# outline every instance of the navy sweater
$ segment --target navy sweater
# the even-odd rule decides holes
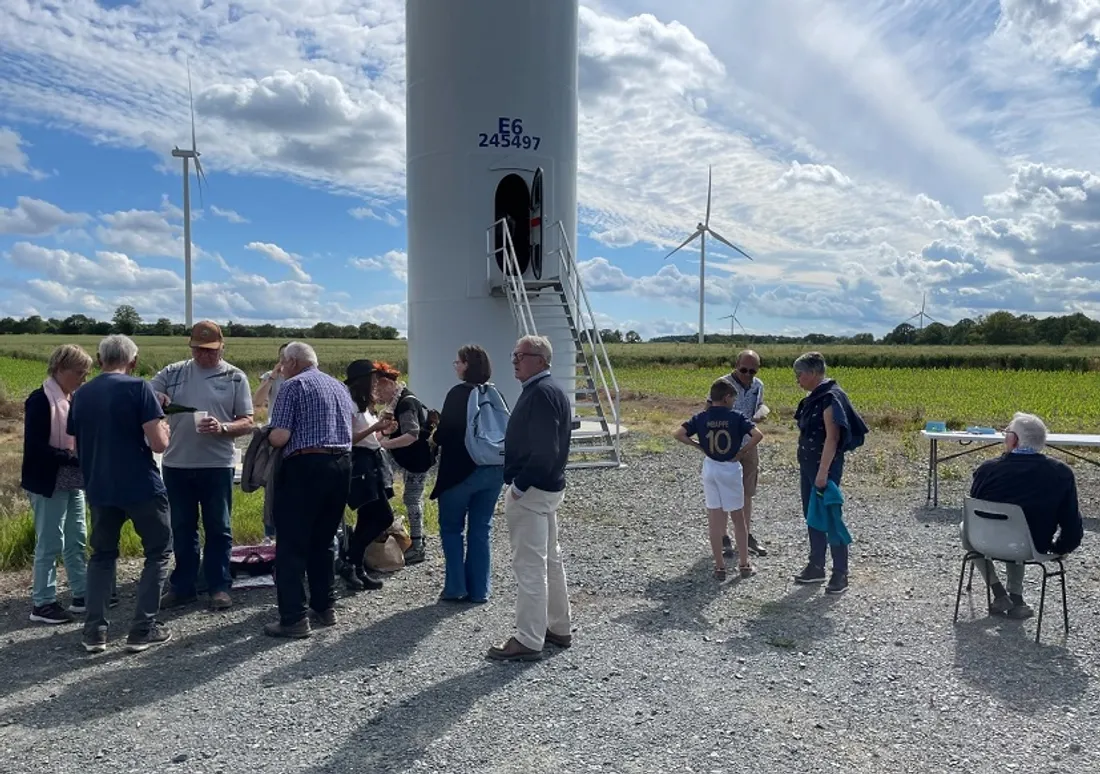
[[[571,411],[567,395],[550,376],[546,374],[525,386],[510,415],[505,440],[504,482],[524,491],[531,487],[550,492],[562,491],[565,487],[564,472],[568,457],[572,431]]]
[[[71,452],[54,448],[49,444],[51,432],[51,405],[42,387],[31,392],[25,402],[24,437],[21,476],[21,485],[26,491],[46,497],[53,497],[59,469],[62,465],[75,466],[79,464],[76,456]]]
[[[1079,510],[1075,477],[1070,467],[1062,462],[1042,454],[1009,453],[983,463],[974,473],[970,495],[975,498],[1020,506],[1025,514],[1036,550],[1042,553],[1067,554],[1079,546],[1083,536],[1083,525]]]

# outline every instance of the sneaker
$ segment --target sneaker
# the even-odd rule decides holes
[[[996,596],[989,604],[988,610],[990,615],[1006,615],[1013,609],[1014,604],[1007,594]]]
[[[349,563],[343,563],[337,574],[344,581],[349,591],[359,591],[364,590],[365,585],[357,575],[354,568]]]
[[[211,609],[215,611],[222,611],[230,609],[232,606],[232,600],[229,594],[224,591],[220,591],[213,594],[210,600]]]
[[[269,623],[264,626],[264,633],[268,636],[279,638],[284,638],[301,639],[311,636],[311,627],[307,616],[295,624],[291,625],[285,625],[280,622]]]
[[[735,554],[730,537],[727,535],[722,536],[722,552],[724,557],[732,558]]]
[[[67,608],[68,612],[76,614],[82,614],[86,612],[86,603],[84,597],[74,597]]]
[[[768,553],[757,541],[755,537],[750,533],[748,537],[748,546],[750,554],[760,557],[766,557]]]
[[[127,638],[126,645],[127,650],[134,653],[142,652],[150,648],[164,643],[170,640],[172,636],[171,631],[161,623],[154,621],[145,632],[131,632]]]
[[[423,538],[414,538],[412,546],[404,552],[405,565],[417,564],[426,561],[426,553]]]
[[[55,601],[45,605],[32,607],[32,611],[29,617],[30,621],[54,625],[73,622],[75,618],[72,614],[64,609]]]
[[[81,643],[86,652],[91,653],[101,653],[107,650],[107,633],[106,629],[97,629],[93,634],[86,631],[82,633]]]
[[[335,626],[338,620],[336,612],[334,608],[329,608],[323,611],[310,610],[310,617],[320,625],[328,627]]]
[[[383,581],[367,572],[362,566],[356,569],[355,575],[365,590],[381,590],[384,586]]]
[[[801,584],[816,584],[824,582],[826,579],[825,568],[816,566],[809,562],[804,570],[799,574],[793,577],[795,582]]]
[[[1012,606],[1007,612],[1008,617],[1019,620],[1031,618],[1034,614],[1033,609],[1026,603],[1021,595],[1012,594],[1009,598]]]
[[[160,604],[161,609],[167,609],[184,606],[193,603],[197,600],[197,594],[183,595],[175,591],[169,591],[161,597]]]
[[[825,594],[836,595],[845,593],[848,588],[848,575],[845,573],[840,573],[834,571],[831,576],[825,590]]]

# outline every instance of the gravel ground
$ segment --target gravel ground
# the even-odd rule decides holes
[[[164,616],[176,633],[173,643],[136,656],[115,648],[96,658],[82,654],[76,629],[29,627],[23,591],[0,602],[0,772],[33,772],[418,772],[941,772],[1097,772],[1100,768],[1099,564],[1095,517],[1069,569],[1071,632],[1063,638],[1057,596],[1044,623],[1042,645],[1034,644],[1035,620],[1018,623],[986,618],[983,592],[964,602],[959,625],[951,623],[958,569],[957,509],[925,510],[921,468],[896,451],[868,450],[853,458],[847,485],[847,517],[853,536],[851,591],[838,599],[790,582],[806,558],[790,442],[766,446],[755,533],[772,549],[755,578],[719,585],[712,579],[695,454],[638,437],[628,443],[629,468],[618,472],[574,472],[560,524],[575,614],[574,646],[535,663],[512,665],[484,661],[485,647],[510,633],[514,601],[503,521],[495,531],[494,599],[481,607],[436,604],[443,566],[435,542],[431,561],[395,574],[384,591],[343,598],[340,625],[297,643],[269,640],[259,630],[274,614],[271,590],[240,591],[228,614],[197,610]],[[1097,516],[1100,481],[1081,472],[1082,501],[1088,516]],[[945,481],[941,503],[958,505],[965,480]],[[131,583],[115,618],[125,622],[133,602]],[[1030,575],[1028,594],[1037,602],[1038,587]]]

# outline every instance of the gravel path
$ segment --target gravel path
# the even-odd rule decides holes
[[[958,627],[951,622],[958,568],[957,510],[926,511],[919,466],[907,469],[900,451],[854,457],[847,483],[847,516],[853,535],[851,591],[836,599],[789,582],[806,558],[789,443],[766,447],[756,533],[772,550],[755,578],[719,586],[711,577],[695,454],[638,438],[623,472],[573,473],[561,527],[575,613],[575,645],[534,664],[502,665],[483,660],[485,647],[510,632],[514,601],[503,521],[495,531],[494,599],[481,608],[436,604],[443,566],[435,543],[431,561],[396,574],[383,592],[343,598],[340,625],[299,643],[270,640],[259,631],[274,613],[270,590],[241,591],[226,615],[197,610],[167,617],[175,641],[138,656],[113,649],[95,658],[81,653],[76,630],[26,626],[26,597],[6,598],[0,608],[0,770],[4,772],[310,772],[769,772],[1095,772],[1100,770],[1100,614],[1097,521],[1090,518],[1084,546],[1069,564],[1071,635],[1063,639],[1057,596],[1044,623],[1043,644],[1034,644],[1035,619],[1021,624],[986,618],[982,592],[966,603]],[[1095,517],[1100,482],[1082,473],[1083,506]],[[958,503],[965,481],[945,481],[941,503]],[[116,620],[126,621],[133,598],[128,584]]]

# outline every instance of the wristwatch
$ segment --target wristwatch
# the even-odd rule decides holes
[[[227,423],[221,423],[220,426],[220,432],[226,435],[229,431],[229,424]]]

